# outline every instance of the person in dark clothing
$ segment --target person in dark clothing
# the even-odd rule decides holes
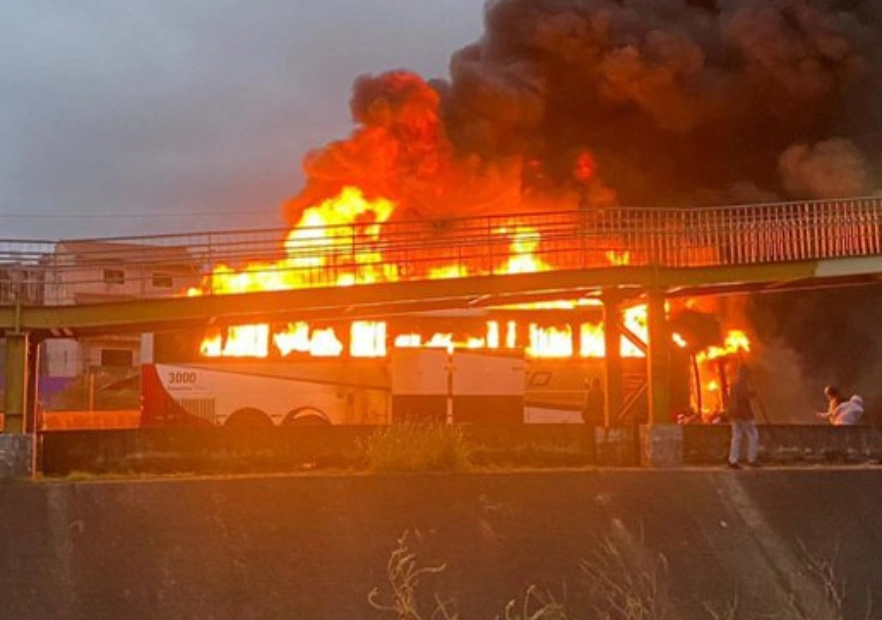
[[[739,367],[737,379],[731,388],[727,410],[732,430],[728,460],[728,467],[734,469],[740,469],[741,444],[745,435],[747,438],[747,447],[748,465],[752,467],[758,467],[759,436],[751,402],[753,391],[749,383],[750,370],[747,365],[742,363]]]
[[[581,415],[583,423],[592,426],[604,426],[604,394],[599,377],[594,377],[590,382],[586,379],[586,392]]]
[[[833,425],[837,416],[837,412],[840,407],[846,400],[845,398],[837,387],[832,385],[829,385],[824,388],[824,393],[828,406],[826,411],[822,413],[817,413],[818,417],[824,418]]]

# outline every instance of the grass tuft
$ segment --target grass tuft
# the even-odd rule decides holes
[[[467,440],[461,427],[438,423],[402,421],[378,429],[361,444],[367,463],[368,469],[375,472],[399,472],[464,471],[470,469],[471,465],[470,457],[472,448]]]

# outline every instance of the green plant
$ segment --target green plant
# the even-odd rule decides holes
[[[360,444],[369,469],[376,472],[462,471],[470,468],[470,454],[472,449],[467,441],[461,428],[454,425],[408,421],[402,421],[378,429]]]

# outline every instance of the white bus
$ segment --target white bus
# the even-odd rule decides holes
[[[387,358],[373,359],[332,358],[328,359],[208,359],[184,362],[146,361],[142,366],[142,424],[146,426],[187,426],[200,425],[223,426],[286,426],[300,424],[386,424],[395,419],[412,418],[450,422],[484,422],[509,423],[522,421],[524,413],[525,367],[523,355],[424,348],[395,349]]]
[[[195,339],[183,334],[149,334],[142,339],[142,425],[147,426],[240,425],[287,426],[301,424],[385,424],[398,419],[411,418],[471,424],[554,423],[580,423],[586,380],[604,375],[603,358],[567,356],[555,358],[530,356],[518,346],[460,348],[453,346],[396,346],[395,334],[385,338],[379,354],[362,358],[348,353],[354,347],[342,345],[343,352],[329,358],[301,352],[286,355],[236,356],[203,356]],[[613,425],[635,423],[645,415],[645,358],[623,358],[623,383],[625,402],[630,404],[627,419],[612,419]],[[689,406],[689,386],[685,372],[675,377],[674,407]],[[424,333],[434,333],[451,322],[419,321]],[[402,333],[414,330],[413,323],[395,328]]]

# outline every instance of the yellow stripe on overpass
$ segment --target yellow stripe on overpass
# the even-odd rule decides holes
[[[682,268],[632,267],[626,266],[507,275],[497,275],[267,292],[120,301],[73,305],[0,307],[0,332],[36,332],[42,336],[134,332],[202,326],[219,320],[242,323],[295,318],[310,319],[383,317],[430,310],[496,306],[597,296],[604,290],[615,289],[626,295],[638,296],[651,289],[669,296],[692,296],[787,290],[815,286],[838,286],[875,282],[882,274],[882,256],[768,264]]]

